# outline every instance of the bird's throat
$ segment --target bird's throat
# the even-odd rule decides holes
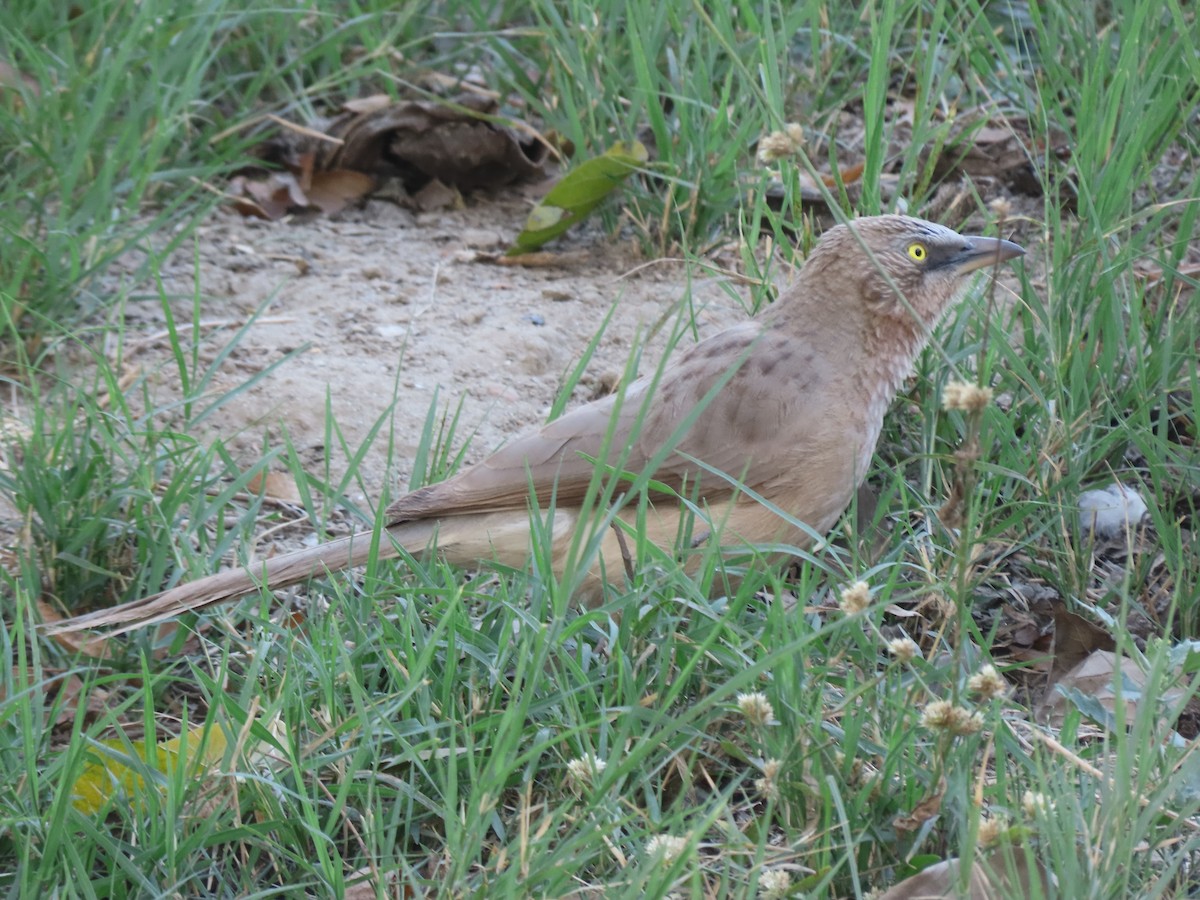
[[[916,359],[928,341],[929,333],[923,329],[915,326],[910,328],[898,327],[895,321],[877,321],[874,328],[870,328],[864,342],[865,353],[856,373],[856,386],[862,399],[871,438],[869,444],[873,448],[881,430],[884,417],[904,381],[912,372]]]

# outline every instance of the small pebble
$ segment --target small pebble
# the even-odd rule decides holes
[[[521,317],[526,321],[530,321],[534,326],[545,326],[545,319],[541,314],[535,313],[531,313]]]

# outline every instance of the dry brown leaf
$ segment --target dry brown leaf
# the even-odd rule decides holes
[[[1126,723],[1133,721],[1144,698],[1143,694],[1147,675],[1135,661],[1108,650],[1096,650],[1052,684],[1035,709],[1035,717],[1038,721],[1060,727],[1067,712],[1075,707],[1072,701],[1054,688],[1059,685],[1067,689],[1073,689],[1095,700],[1109,713],[1115,714],[1118,700],[1117,680],[1121,681],[1120,699],[1124,702],[1124,715]],[[1149,698],[1150,702],[1175,708],[1183,695],[1182,687]],[[1165,733],[1170,727],[1165,720],[1161,727]]]
[[[883,894],[880,900],[960,900],[960,895],[956,889],[959,864],[957,858],[940,862],[930,866],[894,886]],[[971,874],[971,881],[967,897],[971,900],[992,900],[993,895],[989,892],[986,877],[975,868]]]
[[[944,779],[940,779],[935,792],[921,801],[910,813],[896,816],[893,821],[893,825],[901,832],[912,832],[917,830],[925,823],[939,814],[942,800],[946,790],[946,783]]]
[[[409,194],[418,194],[418,209],[437,209],[458,201],[458,191],[498,187],[542,174],[551,143],[526,124],[513,120],[511,127],[494,121],[498,108],[494,99],[468,93],[452,101],[395,101],[383,94],[347,101],[338,117],[307,127],[269,116],[283,130],[259,147],[258,154],[265,162],[282,167],[280,171],[242,173],[232,179],[228,191],[241,214],[275,220],[293,211],[313,209],[331,215],[372,193],[382,180],[398,179]],[[432,184],[432,193],[419,193]]]
[[[544,140],[522,137],[513,129],[489,120],[498,110],[492,99],[465,93],[449,104],[430,101],[402,101],[367,113],[343,115],[327,125],[326,132],[343,140],[342,147],[318,149],[321,168],[342,168],[401,179],[409,191],[417,190],[433,178],[462,191],[498,187],[541,174],[549,151]]]
[[[394,101],[392,97],[386,94],[376,94],[365,97],[350,99],[342,104],[343,111],[358,115],[376,113],[392,105]]]
[[[115,638],[110,638],[94,631],[52,635],[52,639],[65,649],[73,653],[79,653],[100,661],[112,658],[115,654]],[[155,629],[152,655],[154,659],[163,659],[172,652],[172,644],[179,626],[178,621],[168,621],[159,624]],[[63,619],[49,603],[39,600],[38,607],[43,624],[61,621]],[[197,634],[191,634],[179,652],[187,653],[189,646],[193,651],[198,645]],[[95,695],[94,688],[89,698],[89,710],[91,707],[91,696]],[[108,695],[101,693],[101,700]]]
[[[255,474],[247,483],[247,491],[254,494],[262,493],[268,497],[290,503],[301,503],[302,499],[295,480],[289,473],[268,472]]]
[[[364,198],[374,189],[375,179],[370,175],[342,169],[327,171],[320,171],[312,174],[311,183],[307,190],[307,195],[311,204],[327,215],[336,214],[348,206]]]
[[[294,175],[289,172],[272,172],[260,181],[243,176],[236,176],[231,180],[227,193],[232,196],[235,208],[242,214],[274,221],[282,218],[292,209],[308,207],[308,200]]]
[[[837,178],[831,174],[823,175],[822,179],[827,187],[832,188],[836,188],[840,177],[842,184],[848,185],[859,181],[865,170],[865,161],[852,166],[840,169]]]
[[[1115,650],[1115,639],[1106,630],[1075,614],[1071,613],[1060,603],[1053,608],[1055,623],[1052,666],[1048,687],[1052,688],[1057,681],[1097,650]]]
[[[306,195],[311,186],[316,158],[315,152],[309,151],[298,155],[294,165],[289,168],[295,177],[301,192]]]
[[[308,138],[292,129],[261,146],[260,156],[296,172],[304,152],[315,153],[315,170],[348,169],[381,177],[401,179],[409,191],[416,190],[435,177],[460,190],[500,186],[541,174],[549,142],[526,124],[514,120],[512,128],[492,121],[499,109],[492,99],[469,94],[447,101],[408,101],[383,103],[381,98],[367,98],[346,104],[346,112],[320,125],[322,141]]]
[[[878,900],[999,900],[1017,897],[1052,896],[1055,880],[1020,847],[995,849],[972,867],[968,892],[964,895],[957,890],[960,864],[958,859],[946,860],[929,867],[897,884],[884,893]],[[1005,853],[1012,853],[1012,858],[1005,868]],[[1007,876],[999,874],[1007,871]]]

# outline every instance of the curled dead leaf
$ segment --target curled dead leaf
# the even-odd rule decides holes
[[[393,101],[380,94],[343,104],[344,112],[330,120],[313,124],[323,139],[315,139],[291,130],[266,142],[259,150],[261,157],[295,171],[305,153],[313,153],[313,171],[349,170],[383,178],[400,178],[408,191],[418,190],[434,178],[461,191],[498,187],[541,174],[549,151],[548,142],[526,124],[500,118],[495,100],[475,94],[464,94],[452,100]]]
[[[411,195],[434,183],[445,187],[437,197],[422,196],[421,208],[436,208],[452,201],[459,191],[499,187],[541,174],[552,144],[528,125],[499,118],[497,103],[489,97],[467,93],[452,101],[395,101],[382,94],[346,102],[338,117],[306,126],[271,117],[283,130],[257,148],[261,160],[279,166],[281,171],[241,173],[231,181],[228,192],[242,214],[275,220],[295,210],[313,209],[331,215],[370,194],[384,180],[397,178]]]

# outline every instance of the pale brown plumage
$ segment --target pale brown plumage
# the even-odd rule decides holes
[[[962,292],[970,272],[1024,254],[1020,246],[993,238],[965,237],[936,224],[898,215],[858,219],[827,231],[792,285],[764,315],[708,338],[681,354],[654,379],[642,378],[618,394],[583,406],[521,437],[456,476],[399,498],[385,511],[387,532],[378,549],[380,559],[433,548],[452,563],[471,564],[485,559],[522,567],[530,554],[530,486],[544,508],[553,500],[553,557],[560,571],[577,528],[596,519],[583,505],[599,458],[629,474],[652,470],[654,480],[698,497],[711,522],[695,524],[694,543],[719,533],[721,545],[809,544],[809,536],[695,461],[722,472],[820,534],[831,528],[865,475],[888,406],[940,316]],[[199,579],[144,599],[55,624],[52,633],[116,624],[125,630],[251,593],[263,586],[277,588],[365,562],[371,553],[371,535],[364,533]],[[629,543],[614,526],[600,531],[601,550],[576,591],[585,601],[624,576]],[[639,528],[659,547],[673,549],[679,535],[680,507],[660,492]],[[635,509],[617,513],[627,524],[637,522]],[[694,424],[678,433],[699,405]]]

